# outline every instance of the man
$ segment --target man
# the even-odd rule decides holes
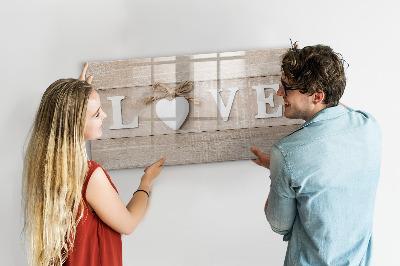
[[[318,45],[299,49],[295,45],[283,55],[281,85],[277,94],[283,97],[285,106],[284,116],[291,119],[302,119],[306,121],[298,130],[285,137],[273,146],[270,156],[253,147],[252,151],[259,158],[252,160],[257,164],[270,169],[271,186],[265,209],[265,213],[273,231],[284,236],[283,241],[289,241],[284,265],[371,265],[373,211],[377,186],[379,177],[381,156],[381,133],[376,120],[368,113],[355,111],[338,103],[345,90],[346,80],[343,64],[344,60],[328,46]]]

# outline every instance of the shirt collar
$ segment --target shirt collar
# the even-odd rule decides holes
[[[316,114],[304,123],[300,128],[300,129],[305,127],[313,123],[331,119],[341,116],[350,111],[341,105],[338,105],[338,106],[326,108],[322,110]]]

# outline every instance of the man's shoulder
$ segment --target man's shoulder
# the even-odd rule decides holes
[[[339,113],[337,110],[329,115],[329,110],[327,110],[323,113],[307,121],[297,130],[283,138],[274,145],[284,156],[290,153],[300,152],[319,141],[327,141],[331,137],[344,134],[351,135],[359,134],[365,132],[365,134],[374,134],[375,138],[380,136],[380,128],[378,123],[374,117],[369,113],[358,110],[349,109],[345,111],[340,106],[341,111]]]
[[[354,110],[350,108],[349,110],[349,114],[354,117],[359,117],[357,118],[364,120],[362,121],[367,122],[376,127],[379,127],[379,125],[376,119],[372,114],[365,111],[359,110]]]
[[[280,140],[275,144],[273,148],[278,150],[283,154],[281,155],[286,156],[290,153],[301,150],[301,147],[303,147],[309,142],[309,138],[307,137],[308,133],[307,132],[308,130],[303,128],[299,128],[301,129],[296,130]]]

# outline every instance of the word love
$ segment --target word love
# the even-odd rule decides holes
[[[186,99],[181,97],[177,97],[171,101],[164,99],[159,101],[156,106],[156,113],[160,120],[162,121],[173,130],[178,130],[185,120],[189,112],[189,105]],[[276,112],[271,114],[266,112],[266,106],[275,107],[274,98],[277,94],[279,88],[279,84],[270,84],[268,85],[264,85],[252,86],[252,89],[256,91],[256,98],[258,114],[254,118],[258,119],[279,117],[283,116],[283,110],[282,105],[279,105]],[[229,88],[229,97],[227,103],[224,103],[220,94],[223,90],[219,89],[210,89],[208,90],[216,105],[220,115],[223,121],[228,121],[229,117],[235,97],[239,89],[237,88]],[[122,117],[121,102],[126,96],[113,96],[106,99],[111,100],[113,116],[113,124],[109,127],[114,130],[123,129],[139,128],[138,120],[138,116],[135,116],[133,122],[127,125],[122,123]],[[265,97],[265,89],[271,89],[274,91],[267,97]]]

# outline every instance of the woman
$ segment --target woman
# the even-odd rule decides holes
[[[35,119],[25,157],[24,166],[24,205],[25,223],[24,230],[27,235],[30,265],[122,265],[122,255],[121,234],[130,234],[138,224],[146,210],[151,183],[159,174],[162,169],[163,158],[145,170],[139,186],[127,206],[124,205],[108,175],[98,164],[87,159],[84,142],[100,137],[102,133],[102,122],[106,115],[101,108],[99,96],[91,86],[92,76],[86,79],[87,63],[78,79],[63,79],[55,81],[44,93]]]

